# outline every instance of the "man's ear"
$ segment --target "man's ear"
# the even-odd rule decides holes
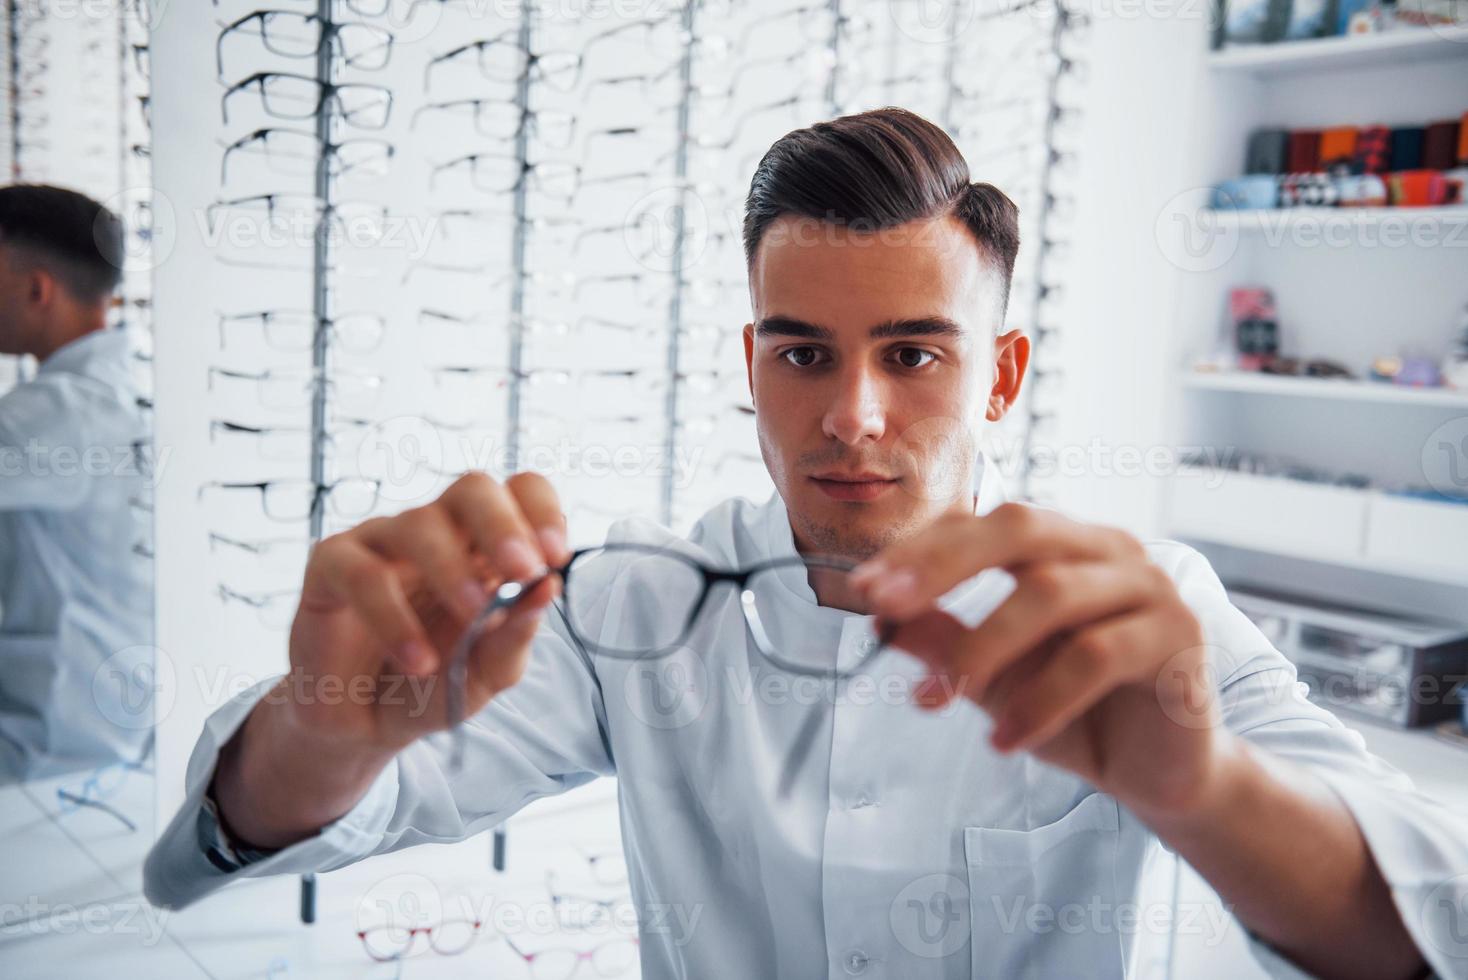
[[[985,417],[992,422],[1000,421],[1018,398],[1030,356],[1030,340],[1020,329],[996,336],[994,354],[994,380],[987,403]]]
[[[26,273],[26,298],[29,303],[40,306],[49,306],[55,296],[56,286],[54,278],[45,270],[38,268],[33,268]]]
[[[752,363],[754,348],[754,326],[751,322],[744,326],[742,333],[746,365],[747,381],[751,399],[753,399]]]

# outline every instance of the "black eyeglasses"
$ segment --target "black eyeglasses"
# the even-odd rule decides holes
[[[392,92],[383,86],[361,83],[330,83],[302,74],[273,71],[261,71],[253,74],[229,87],[221,98],[221,114],[225,123],[229,123],[228,108],[231,98],[241,92],[254,91],[258,94],[263,111],[276,118],[298,120],[314,118],[329,106],[336,112],[343,122],[356,128],[374,130],[385,128],[390,116],[393,100]]]
[[[464,699],[469,654],[493,619],[497,627],[500,613],[550,575],[560,575],[563,593],[557,605],[570,637],[587,653],[628,660],[658,659],[684,646],[715,589],[726,585],[737,590],[746,628],[758,652],[771,664],[790,673],[836,679],[854,674],[886,648],[886,636],[875,631],[848,656],[838,656],[828,643],[816,640],[800,617],[792,617],[779,608],[795,589],[808,588],[812,574],[842,580],[857,564],[839,557],[796,555],[771,559],[737,569],[717,568],[680,551],[633,543],[614,543],[576,550],[565,564],[548,569],[533,580],[503,583],[465,631],[449,656],[446,696],[449,726],[456,732],[452,760],[456,768],[462,760]],[[604,627],[599,632],[584,620],[588,610],[602,610],[640,592],[656,598],[658,622],[627,616],[622,631],[609,635]],[[613,562],[616,573],[609,589],[606,578],[575,574],[605,562]]]
[[[304,521],[320,512],[328,502],[338,516],[357,518],[365,516],[377,503],[381,482],[375,479],[348,477],[321,483],[309,480],[276,480],[256,482],[211,481],[200,486],[197,494],[201,499],[208,490],[247,491],[258,493],[263,513],[273,520],[289,522]]]
[[[386,331],[386,321],[383,315],[363,312],[341,314],[333,317],[320,317],[310,311],[299,309],[274,309],[231,314],[220,314],[218,319],[221,349],[227,347],[228,328],[245,326],[259,332],[268,346],[280,351],[299,352],[311,350],[319,330],[325,330],[342,349],[355,353],[366,353],[375,350],[381,343]]]
[[[305,426],[257,426],[221,419],[210,419],[209,436],[212,444],[222,435],[254,440],[259,457],[268,460],[302,460],[310,458],[313,441],[313,430]],[[333,428],[323,433],[326,443],[336,446],[342,432],[364,433],[372,424],[368,419],[344,418],[333,421]]]
[[[228,606],[233,604],[252,610],[263,625],[270,629],[283,630],[290,626],[299,604],[300,590],[287,588],[258,592],[239,591],[220,582],[217,586],[217,594],[222,604]]]
[[[579,87],[588,54],[607,42],[622,41],[646,46],[671,30],[674,46],[684,40],[679,12],[664,16],[628,21],[585,38],[578,51],[563,50],[529,51],[520,42],[518,29],[510,29],[492,37],[470,41],[433,58],[425,68],[425,88],[430,88],[435,69],[474,58],[481,76],[492,81],[514,83],[528,76],[552,90],[568,92]]]
[[[262,220],[265,226],[284,233],[300,233],[297,243],[304,247],[314,241],[314,235],[323,229],[352,243],[371,243],[381,239],[387,228],[388,208],[384,205],[358,200],[339,200],[328,203],[319,198],[305,195],[284,193],[263,193],[211,202],[205,209],[205,216],[210,232],[215,231],[227,216],[241,215]]]
[[[211,553],[227,549],[227,553],[250,557],[266,571],[288,573],[297,577],[309,554],[310,542],[307,537],[300,535],[280,536],[268,538],[242,539],[211,531],[208,538]]]
[[[263,407],[274,411],[293,412],[311,404],[317,390],[324,387],[330,394],[334,404],[343,410],[366,414],[370,412],[380,396],[383,378],[379,375],[338,369],[326,374],[316,370],[268,369],[261,371],[240,371],[211,365],[207,372],[207,386],[212,391],[217,380],[252,384],[255,388],[258,400]]]
[[[484,153],[470,153],[433,165],[430,171],[429,185],[432,190],[437,184],[441,173],[465,172],[476,189],[490,193],[509,193],[518,190],[523,183],[556,201],[569,202],[574,199],[581,183],[581,166],[568,161],[543,161],[527,163],[512,154]]]
[[[492,81],[514,83],[527,76],[553,90],[566,91],[573,89],[579,80],[581,56],[572,51],[550,51],[535,53],[526,50],[519,42],[519,30],[511,29],[493,37],[478,39],[461,45],[431,59],[425,67],[425,89],[429,89],[436,69],[446,65],[461,64],[473,57],[481,75]]]
[[[135,772],[150,776],[154,773],[146,765],[146,758],[152,747],[151,736],[149,742],[138,761],[128,760],[111,763],[96,769],[81,783],[59,786],[56,791],[60,813],[64,815],[85,808],[108,814],[124,826],[130,833],[137,830],[136,824],[123,812],[106,801],[118,792],[130,774]]]
[[[318,156],[325,155],[331,177],[341,177],[351,174],[367,177],[386,176],[395,155],[395,146],[381,138],[361,137],[325,142],[314,132],[283,127],[265,127],[253,131],[225,147],[221,160],[221,183],[227,183],[229,160],[238,153],[260,156],[272,171],[287,176],[310,176],[314,174]]]
[[[341,7],[364,18],[376,18],[381,17],[387,13],[391,6],[393,0],[337,0]],[[316,0],[297,0],[305,5],[316,6]],[[213,0],[213,6],[219,6],[220,0]]]
[[[486,137],[500,141],[515,139],[523,130],[532,133],[543,145],[556,149],[564,149],[570,145],[575,135],[576,117],[571,112],[531,110],[525,113],[514,103],[492,98],[460,98],[424,104],[415,110],[409,128],[416,128],[420,119],[426,114],[442,114],[450,116],[469,116],[477,132]]]
[[[224,78],[223,52],[225,39],[233,33],[257,33],[266,50],[279,56],[297,58],[315,57],[325,45],[330,45],[331,53],[346,66],[362,70],[380,70],[387,65],[392,50],[393,34],[373,24],[324,22],[317,13],[274,9],[265,9],[252,12],[225,26],[219,35],[216,44],[217,71],[220,78]]]

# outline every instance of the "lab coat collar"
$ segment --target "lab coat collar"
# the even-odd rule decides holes
[[[96,362],[99,358],[109,360],[119,360],[124,357],[129,347],[129,337],[126,330],[121,328],[104,328],[93,331],[64,344],[38,365],[37,373],[56,371],[78,374],[86,374],[88,365]]]

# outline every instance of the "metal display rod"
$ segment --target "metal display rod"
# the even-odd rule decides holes
[[[1071,14],[1064,4],[1056,4],[1056,18],[1051,30],[1050,49],[1055,58],[1053,69],[1048,77],[1046,99],[1047,107],[1042,140],[1045,150],[1040,186],[1041,200],[1038,228],[1040,247],[1035,267],[1036,283],[1031,295],[1029,323],[1033,334],[1031,361],[1041,367],[1042,340],[1039,319],[1042,304],[1050,289],[1045,280],[1044,272],[1054,244],[1049,235],[1054,198],[1054,175],[1058,152],[1055,143],[1056,124],[1062,111],[1059,101],[1060,78],[1065,69],[1064,39],[1071,26]],[[1034,394],[1033,390],[1027,402],[1027,423],[1022,437],[1018,491],[1022,499],[1032,499],[1032,471],[1031,460],[1035,431],[1041,417],[1034,407]]]
[[[326,485],[327,411],[327,372],[330,354],[328,325],[330,321],[329,244],[333,185],[330,150],[333,135],[332,100],[324,97],[319,100],[315,118],[315,131],[318,143],[314,192],[319,202],[319,216],[314,237],[312,278],[314,327],[312,353],[312,383],[310,473],[314,488],[309,520],[309,536],[313,544],[321,539],[324,525],[324,502],[323,489]],[[334,36],[334,0],[318,0],[317,14],[322,40],[316,54],[316,78],[325,94],[334,83],[335,67],[332,45],[326,40]],[[300,916],[303,923],[310,924],[316,921],[316,874],[308,873],[301,878]]]
[[[835,117],[841,113],[838,98],[838,77],[840,69],[840,44],[842,29],[841,0],[829,0],[829,6],[832,16],[832,25],[828,44],[831,55],[831,66],[828,74],[824,96],[829,116]]]
[[[20,15],[20,0],[8,0],[6,9],[7,31],[7,85],[9,90],[10,162],[11,181],[18,184],[22,179],[21,163],[21,146],[20,127],[21,121],[19,73]]]
[[[690,190],[688,156],[693,99],[695,95],[693,84],[693,57],[698,42],[696,37],[698,0],[689,0],[682,13],[684,46],[680,68],[680,96],[677,121],[677,142],[675,150],[675,185],[677,189],[677,221],[674,240],[671,293],[669,308],[669,330],[666,363],[668,385],[665,400],[666,459],[672,460],[677,447],[679,406],[680,344],[683,331],[683,304],[686,275],[687,207]],[[673,468],[668,466],[661,480],[660,514],[663,525],[671,527],[674,519],[674,483]]]
[[[509,334],[509,374],[507,386],[507,465],[511,474],[518,469],[520,456],[521,380],[523,373],[524,329],[527,270],[526,266],[527,234],[529,225],[528,204],[528,188],[532,164],[529,153],[531,122],[530,93],[532,78],[535,3],[526,1],[522,5],[517,44],[526,62],[526,69],[520,73],[516,86],[515,104],[518,110],[518,125],[515,141],[515,152],[518,178],[514,187]]]

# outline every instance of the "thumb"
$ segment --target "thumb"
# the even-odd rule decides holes
[[[544,611],[559,593],[559,578],[550,576],[533,586],[510,607],[495,614],[474,646],[471,658],[474,680],[493,693],[513,685],[523,673],[534,637],[539,628]]]

